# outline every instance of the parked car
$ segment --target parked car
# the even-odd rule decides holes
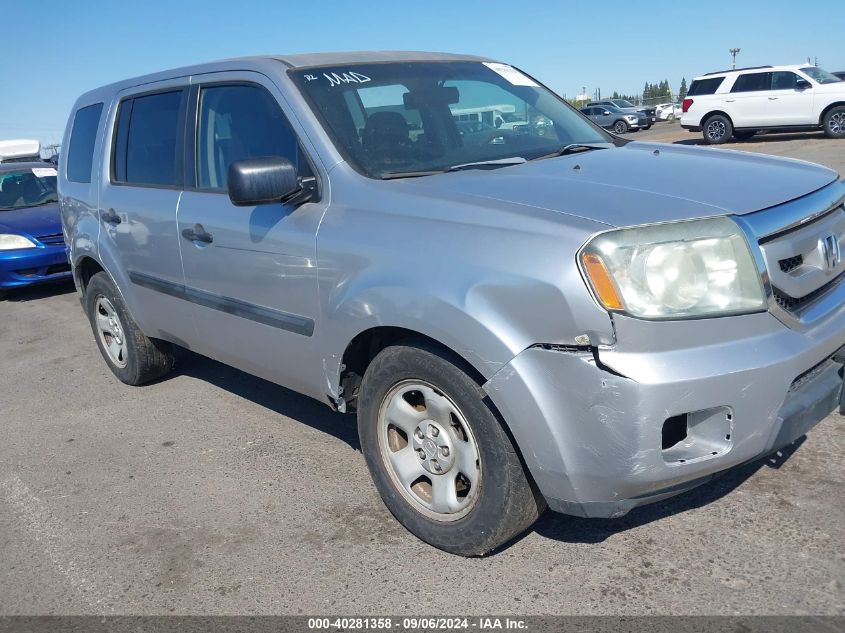
[[[833,72],[832,74],[837,77],[841,80],[845,81],[845,71],[839,71],[837,72]]]
[[[383,501],[400,522],[428,544],[462,555],[483,555],[528,528],[545,508],[585,517],[618,517],[637,506],[687,491],[727,469],[769,454],[806,433],[839,404],[845,337],[845,265],[839,253],[845,234],[845,185],[833,170],[760,154],[719,153],[683,146],[632,142],[605,132],[529,76],[509,65],[480,57],[412,52],[358,52],[236,59],[182,68],[112,84],[81,95],[70,113],[59,164],[60,202],[77,288],[103,359],[118,379],[135,386],[168,374],[177,344],[317,399],[339,411],[357,411],[361,450]],[[498,129],[503,144],[464,145],[457,131],[454,110],[485,104],[513,103],[531,121],[545,116],[555,136]]]
[[[811,130],[822,130],[830,138],[845,138],[845,84],[837,77],[815,66],[763,66],[711,73],[694,79],[683,103],[682,127],[693,132],[701,132],[707,144],[722,144],[732,139],[746,140],[759,131],[776,132]]]
[[[0,141],[0,164],[19,162],[40,162],[40,142],[36,140],[23,139],[17,140],[6,140]]]
[[[53,164],[38,162],[14,162],[0,165],[0,298],[9,289],[43,282],[68,279],[71,275],[62,232],[56,185],[56,168]]]
[[[607,129],[611,129],[618,134],[622,134],[629,131],[637,131],[642,128],[648,129],[647,119],[643,113],[633,112],[624,112],[612,105],[604,106],[593,106],[581,108],[581,112],[597,124]]]
[[[656,108],[649,106],[637,106],[630,102],[624,99],[611,99],[601,101],[589,102],[586,107],[595,106],[613,106],[623,112],[632,113],[640,113],[644,114],[647,120],[646,125],[643,129],[649,129],[651,125],[656,122]]]
[[[668,120],[671,118],[675,118],[679,119],[682,115],[682,105],[675,103],[668,103],[664,104],[656,105],[656,115],[658,120]]]

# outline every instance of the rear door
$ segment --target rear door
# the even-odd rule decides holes
[[[251,207],[235,207],[228,198],[227,171],[233,160],[265,156],[281,156],[293,162],[303,179],[314,179],[313,167],[303,148],[301,132],[293,126],[281,92],[269,79],[257,73],[245,72],[193,76],[190,110],[195,131],[191,139],[187,174],[192,186],[183,194],[178,213],[178,231],[188,299],[192,302],[198,330],[198,348],[207,355],[312,396],[320,383],[321,369],[315,342],[318,309],[316,251],[316,232],[326,206],[317,199],[297,206],[274,203]]]
[[[176,226],[176,211],[183,185],[184,126],[188,94],[188,78],[181,78],[125,91],[120,94],[118,106],[111,120],[109,163],[103,166],[104,175],[99,199],[101,228],[100,239],[100,255],[107,267],[118,270],[129,279],[121,289],[135,319],[146,334],[189,346],[194,334],[190,305],[179,296],[184,283]]]
[[[754,72],[739,75],[732,86],[729,94],[725,95],[726,110],[733,122],[735,128],[756,127],[764,127],[770,125],[769,101],[772,72]]]

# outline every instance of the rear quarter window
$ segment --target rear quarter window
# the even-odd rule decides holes
[[[93,157],[96,140],[97,131],[103,106],[102,102],[79,109],[74,117],[68,153],[66,173],[69,181],[81,183],[90,183],[93,164]]]
[[[724,81],[725,77],[714,77],[716,78],[700,79],[693,80],[687,93],[687,96],[695,96],[715,94],[715,93]]]

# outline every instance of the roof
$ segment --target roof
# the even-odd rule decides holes
[[[766,71],[794,70],[808,67],[808,64],[777,65],[773,66],[771,65],[747,67],[711,72],[694,78],[694,80],[709,78],[713,78],[719,76],[724,76],[755,70]]]
[[[488,58],[468,55],[434,52],[412,51],[349,51],[347,52],[330,52],[272,56],[268,56],[281,62],[292,68],[304,68],[316,66],[331,66],[358,63],[401,62],[420,61],[440,62],[447,61],[495,61]]]
[[[0,163],[0,173],[4,173],[12,171],[18,171],[36,168],[56,168],[55,164],[42,161],[35,162],[34,160],[29,162],[12,162]]]

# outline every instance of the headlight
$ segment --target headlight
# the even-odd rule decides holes
[[[32,248],[36,247],[36,244],[24,236],[13,234],[0,234],[0,251],[5,250]]]
[[[718,218],[670,223],[612,231],[598,235],[583,247],[578,257],[581,269],[597,300],[608,310],[621,311],[640,318],[664,319],[720,316],[761,311],[767,306],[759,272],[745,237],[733,221],[723,217]]]
[[[627,114],[626,119],[630,121],[635,122],[638,120],[638,117],[634,115],[628,115]]]

